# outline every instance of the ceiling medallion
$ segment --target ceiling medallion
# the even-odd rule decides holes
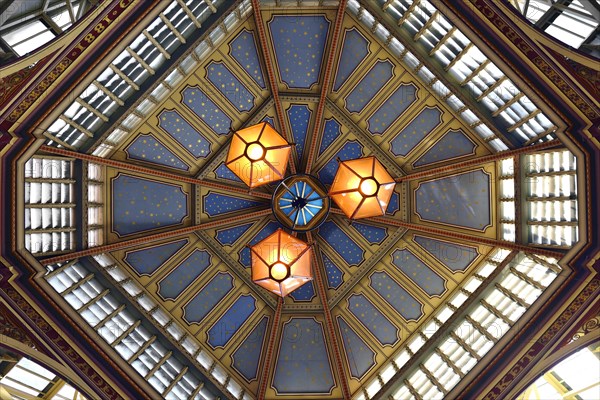
[[[329,212],[330,204],[330,200],[327,194],[327,190],[323,184],[312,175],[300,174],[290,176],[282,181],[274,191],[272,199],[272,205],[273,213],[277,220],[285,227],[294,231],[300,232],[304,232],[312,230],[316,228],[324,222]]]

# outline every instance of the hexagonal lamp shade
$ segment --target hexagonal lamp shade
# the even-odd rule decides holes
[[[264,122],[234,132],[226,159],[226,166],[248,186],[252,188],[277,180],[283,179],[287,166],[291,149],[290,145],[268,122]]]
[[[345,214],[348,218],[353,219],[384,215],[395,187],[395,181],[381,164],[374,156],[370,156],[353,160],[341,161],[332,185],[329,191],[329,195]]]
[[[311,262],[312,251],[310,245],[279,229],[273,234],[251,247],[251,272],[253,282],[282,297],[303,285],[312,279]]]

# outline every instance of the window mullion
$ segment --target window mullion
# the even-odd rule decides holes
[[[120,313],[125,309],[125,305],[121,303],[121,305],[108,314],[101,320],[95,325],[92,327],[97,330],[98,329],[105,324],[110,320]]]
[[[180,381],[187,372],[189,367],[185,366],[184,366],[178,374],[172,381],[170,385],[162,392],[162,396],[166,398],[166,396]]]
[[[141,320],[136,320],[133,324],[124,331],[111,343],[110,343],[113,348],[132,332],[135,329],[141,324]]]
[[[163,357],[157,362],[156,363],[153,368],[148,371],[145,377],[146,381],[147,380],[158,371],[163,364],[172,356],[172,351],[167,351]]]
[[[201,23],[198,19],[182,0],[176,0],[179,5],[187,15],[197,28],[201,28]]]
[[[530,305],[518,296],[508,289],[498,283],[495,284],[496,289],[506,296],[508,298],[519,305],[520,306],[524,308],[528,308],[531,306]]]
[[[167,17],[162,13],[160,13],[159,16],[160,18],[163,22],[169,28],[182,44],[186,44],[186,40]]]
[[[433,374],[423,363],[419,363],[419,367],[421,371],[425,374],[431,383],[433,383],[436,388],[445,395],[447,395],[448,391],[436,378]]]
[[[453,331],[451,331],[449,336],[456,341],[456,343],[468,353],[469,353],[471,357],[472,357],[478,361],[481,359],[481,356],[470,346],[459,336]]]
[[[86,310],[91,306],[96,303],[102,298],[109,294],[110,290],[106,288],[88,301],[88,302],[82,305],[77,311],[80,313]]]
[[[93,83],[96,87],[112,100],[120,106],[124,106],[124,102],[118,96],[113,93],[107,88],[97,80],[94,80]],[[128,50],[130,49],[128,46]]]
[[[156,336],[151,336],[135,353],[131,355],[127,361],[129,362],[127,363],[132,363],[135,359],[139,358],[156,340]]]
[[[464,372],[453,362],[452,361],[446,354],[437,347],[435,347],[434,352],[439,355],[442,360],[458,375],[462,378],[461,379],[465,376]]]
[[[69,287],[64,290],[61,294],[63,296],[72,292],[76,289],[80,287],[84,284],[88,282],[96,276],[92,273],[90,273],[79,280]]]
[[[146,30],[144,30],[143,33],[146,38],[161,52],[166,59],[170,59],[172,57],[171,56],[161,44]]]

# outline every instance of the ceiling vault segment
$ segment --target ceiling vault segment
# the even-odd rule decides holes
[[[379,263],[394,248],[405,233],[407,229],[399,228],[384,241],[379,247],[376,252],[369,257],[363,264],[359,266],[349,279],[344,282],[329,299],[328,305],[330,309],[336,306],[341,301],[346,298],[350,292],[369,272],[373,270],[373,267]]]
[[[232,192],[243,194],[248,194],[249,191],[246,189],[190,177],[157,170],[128,163],[77,152],[45,145],[39,149],[44,152],[83,160],[128,171],[135,172],[171,179],[178,182],[195,184],[204,187],[226,190]],[[271,199],[271,194],[253,191],[251,195],[262,198]]]
[[[489,246],[506,248],[512,250],[522,251],[559,259],[565,256],[563,252],[530,246],[512,242],[465,234],[455,232],[445,229],[437,229],[418,224],[397,220],[387,217],[370,217],[365,219],[390,226],[402,227],[425,233],[435,234],[449,238],[481,244]],[[343,211],[336,209],[332,209],[331,212],[340,214]]]
[[[279,336],[280,324],[283,306],[283,298],[279,297],[277,302],[277,306],[274,314],[270,332],[263,364],[264,366],[261,370],[262,372],[259,378],[259,386],[257,396],[257,400],[265,400],[265,395],[269,381],[271,377],[271,372],[273,369],[272,360],[277,337]]]
[[[478,157],[467,161],[456,163],[446,166],[436,168],[432,168],[425,171],[407,174],[407,175],[396,178],[396,182],[402,182],[427,177],[431,177],[462,169],[467,167],[471,167],[485,164],[491,162],[526,154],[562,145],[562,144],[557,138],[546,142],[539,143],[532,145],[511,150],[504,151],[485,156]]]
[[[230,134],[227,140],[212,156],[209,161],[204,164],[196,174],[196,178],[203,179],[215,169],[221,163],[225,161],[231,140],[231,136]],[[239,129],[257,124],[260,122],[262,116],[264,116],[273,105],[273,98],[271,97],[253,111],[247,120]],[[256,195],[255,191],[250,190],[252,195]]]
[[[313,268],[315,272],[315,279],[319,298],[321,298],[323,309],[323,313],[325,317],[328,334],[330,341],[331,351],[332,349],[338,377],[341,382],[342,392],[345,400],[351,400],[351,395],[344,367],[344,364],[340,350],[341,339],[338,334],[335,325],[327,299],[327,293],[324,280],[316,254],[321,252],[318,249],[316,242],[313,246],[312,258]],[[313,242],[311,231],[307,233],[307,238],[309,242]]]
[[[502,276],[502,272],[510,265],[518,254],[518,251],[512,251],[497,267],[465,301],[462,305],[457,308],[452,316],[439,327],[435,333],[428,339],[428,345],[422,347],[411,356],[410,360],[408,360],[380,390],[373,398],[373,400],[390,399],[393,391],[408,375],[414,369],[422,367],[424,359],[432,349],[435,352],[441,341],[453,327],[455,327],[458,321],[465,316],[472,306],[482,297],[489,287],[493,286],[496,281]],[[457,335],[456,339],[461,340]]]
[[[282,135],[289,143],[293,142],[291,135],[287,130],[285,123],[286,118],[282,106],[274,70],[273,61],[269,52],[269,45],[268,45],[263,21],[260,9],[260,0],[252,0],[251,2],[253,10],[254,19],[258,35],[259,47],[257,50],[263,55],[266,68],[272,97],[274,101],[278,122],[279,120],[279,130]],[[289,158],[290,171],[292,174],[296,174],[296,167],[293,156]]]
[[[356,135],[363,144],[370,149],[377,158],[388,170],[392,175],[399,176],[403,176],[405,173],[403,169],[393,158],[390,153],[385,151],[374,141],[372,136],[366,133],[353,121],[349,118],[347,118],[343,111],[331,101],[326,101],[326,108],[348,128],[349,128],[354,135]]]
[[[94,247],[76,252],[66,253],[61,255],[40,260],[43,265],[51,265],[57,263],[88,256],[92,256],[114,251],[121,250],[141,244],[148,244],[160,240],[178,237],[182,235],[205,229],[217,228],[239,222],[251,220],[272,214],[270,207],[268,209],[247,213],[243,215],[221,219],[169,231],[145,236],[138,238],[121,241],[115,243]]]
[[[502,132],[510,132],[511,126],[500,119],[484,108],[473,96],[466,87],[463,86],[449,75],[446,70],[435,58],[430,56],[426,50],[417,40],[420,36],[411,37],[408,32],[402,30],[402,24],[405,18],[410,14],[410,10],[416,9],[420,2],[415,0],[412,4],[411,7],[399,21],[394,21],[392,16],[385,12],[385,6],[382,8],[377,7],[368,1],[360,0],[360,6],[366,10],[399,41],[407,48],[411,50],[412,54],[418,59],[421,64],[430,67],[435,74],[435,78],[430,82],[430,86],[438,80],[452,90],[450,92],[458,98],[464,103],[470,105],[472,110],[481,121],[488,121],[487,125],[502,142],[510,148],[514,148],[519,145],[513,142]],[[463,50],[459,56],[455,58],[455,62],[470,48],[468,47]],[[428,20],[433,21],[437,14],[435,14]],[[511,105],[507,103],[506,106]]]
[[[202,26],[187,38],[177,38],[183,45],[176,48],[165,62],[158,67],[153,69],[155,78],[145,80],[139,84],[134,83],[132,87],[136,90],[123,102],[120,98],[116,103],[120,106],[94,133],[94,137],[84,143],[78,150],[92,154],[106,140],[115,129],[122,129],[122,122],[128,117],[128,110],[135,108],[146,99],[158,104],[151,95],[160,85],[164,83],[165,79],[180,62],[190,53],[195,54],[192,50],[207,37],[209,37],[211,28],[219,25],[225,16],[234,12],[243,0],[224,0],[218,10],[209,2],[204,2],[212,12],[207,15],[206,19],[202,21]],[[52,135],[46,130],[44,134],[48,137]],[[56,142],[71,147],[68,143],[62,143]],[[128,79],[127,75],[120,72]],[[54,135],[50,140],[55,140]],[[94,79],[99,85],[98,79]],[[114,94],[108,90],[109,93]]]
[[[244,282],[249,286],[255,285],[251,278],[246,272],[244,267],[239,264],[215,239],[203,231],[197,231],[196,234],[204,243],[212,251],[227,264],[232,271]],[[256,287],[256,294],[267,304],[274,310],[277,308],[276,300],[271,296],[267,290],[262,289],[262,287]],[[241,221],[246,218],[238,218],[234,221]],[[228,218],[228,224],[231,224],[231,218]],[[267,216],[272,211],[269,209],[269,213],[264,212]]]
[[[321,126],[323,119],[323,114],[325,107],[326,99],[331,90],[332,84],[332,76],[336,62],[336,57],[341,42],[340,35],[344,18],[347,0],[340,0],[338,8],[329,51],[323,74],[321,91],[315,114],[313,130],[313,134],[309,138],[310,142],[308,146],[308,155],[305,169],[305,173],[310,174],[315,155],[316,148],[321,131]]]

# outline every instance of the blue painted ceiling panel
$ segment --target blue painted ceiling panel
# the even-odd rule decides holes
[[[477,230],[483,230],[491,225],[490,192],[491,178],[489,174],[481,170],[477,170],[448,177],[422,182],[416,192],[416,211],[421,219],[461,227],[465,227]]]
[[[310,302],[316,295],[314,288],[313,281],[310,281],[305,284],[292,292],[290,295],[296,302]]]
[[[232,119],[224,113],[220,107],[215,104],[199,87],[188,87],[182,92],[183,104],[192,111],[213,130],[216,134],[221,135],[227,134],[232,123]]]
[[[338,268],[335,264],[325,253],[321,252],[324,266],[326,271],[326,275],[328,288],[333,289],[337,289],[343,282],[344,273]]]
[[[231,228],[222,229],[218,230],[215,237],[218,242],[223,245],[233,245],[254,223],[248,223],[241,225],[235,226]]]
[[[367,371],[375,365],[375,353],[342,317],[338,317],[337,319],[342,337],[342,340],[351,374],[352,377],[356,379],[361,379]]]
[[[345,30],[345,35],[344,35],[341,55],[337,73],[335,78],[334,89],[336,92],[345,83],[348,78],[354,71],[365,57],[369,54],[369,41],[355,28]]]
[[[346,109],[353,113],[360,113],[364,108],[377,94],[393,76],[393,64],[388,60],[378,60],[375,64],[346,98]]]
[[[399,339],[399,329],[386,317],[384,313],[380,310],[363,294],[353,294],[347,299],[349,311],[369,330],[382,346],[395,344]]]
[[[309,108],[304,105],[292,105],[287,111],[287,115],[292,129],[292,133],[296,150],[298,154],[298,160],[302,159],[303,152],[308,131],[309,123],[312,114]]]
[[[367,121],[368,130],[373,134],[382,135],[416,100],[416,87],[411,84],[409,85],[400,85],[389,98],[385,100],[381,106]]]
[[[127,252],[124,261],[128,264],[140,275],[151,275],[165,262],[181,249],[188,243],[188,239],[183,239],[177,241],[156,246],[153,246],[138,250]]]
[[[244,29],[230,44],[230,54],[261,88],[265,89],[265,84],[256,46],[256,41],[253,32]]]
[[[358,266],[364,259],[364,250],[341,228],[334,221],[327,221],[319,227],[318,235],[342,257],[350,266]]]
[[[207,78],[226,99],[240,111],[250,111],[254,106],[255,97],[244,85],[230,70],[224,63],[218,62],[212,62],[208,67]]]
[[[445,284],[445,279],[441,278],[440,276],[421,260],[414,255],[411,251],[405,249],[403,250],[394,250],[392,257],[392,262],[399,270],[403,272],[406,277],[412,281],[426,293],[430,296],[440,296],[446,291]]]
[[[391,147],[390,151],[396,156],[405,156],[412,150],[429,134],[441,123],[441,114],[438,108],[425,108],[400,132],[391,140]]]
[[[223,272],[219,272],[193,297],[191,301],[184,306],[184,319],[188,324],[196,323],[200,323],[208,314],[233,288],[233,278],[229,273]]]
[[[282,81],[290,88],[309,89],[318,81],[330,22],[323,15],[302,15],[298,16],[276,15],[268,24],[275,51],[277,64]]]
[[[211,264],[211,257],[208,251],[196,249],[187,257],[165,277],[157,284],[160,286],[159,293],[162,298],[174,300],[208,268]]]
[[[318,322],[312,318],[293,318],[284,324],[273,380],[273,386],[278,394],[296,394],[300,393],[323,394],[328,394],[335,385],[328,353],[326,348],[322,323]]]
[[[176,154],[172,152],[152,135],[139,135],[125,150],[125,151],[130,159],[138,160],[174,168],[185,171],[189,170],[189,166],[180,159]]]
[[[235,369],[249,382],[257,379],[259,370],[259,362],[263,349],[263,345],[266,337],[267,325],[269,318],[265,316],[260,321],[245,340],[242,343],[238,349],[233,353],[232,357],[233,361],[232,366]]]
[[[237,211],[259,207],[265,207],[266,203],[258,201],[250,200],[243,198],[212,192],[211,192],[203,197],[203,211],[210,216],[215,216],[229,213]]]
[[[341,132],[341,124],[333,118],[325,121],[323,133],[319,150],[319,156],[340,136]]]
[[[478,255],[477,248],[469,246],[460,245],[421,236],[415,236],[414,240],[430,254],[443,264],[453,271],[463,271],[475,260]]]
[[[381,244],[387,236],[387,228],[383,228],[363,223],[357,222],[353,222],[351,226],[355,229],[371,244]]]
[[[170,111],[166,110],[161,113],[160,118],[160,126],[176,140],[181,145],[196,158],[206,158],[211,152],[211,143],[199,132],[183,117],[176,111]]]
[[[474,154],[476,146],[474,142],[460,130],[452,130],[447,133],[419,158],[414,164],[415,167],[418,167],[442,161],[469,155]]]
[[[376,272],[371,275],[370,286],[407,321],[412,320],[416,321],[423,315],[422,304],[409,293],[384,271],[382,272]]]
[[[173,185],[127,175],[119,174],[112,182],[113,224],[113,230],[120,235],[128,235],[145,231],[157,229],[180,224],[187,215],[188,207],[188,197],[180,185]]]
[[[241,295],[235,302],[215,323],[208,331],[208,344],[214,348],[225,346],[237,331],[252,314],[256,309],[256,301],[252,295],[248,294],[246,295]]]

